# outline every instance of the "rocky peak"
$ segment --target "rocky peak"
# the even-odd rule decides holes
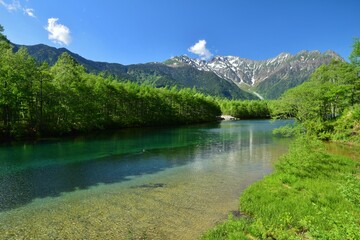
[[[328,50],[324,52],[325,57],[326,56],[329,56],[337,60],[344,61],[344,60],[340,55],[335,52],[331,50]]]
[[[342,59],[339,55],[332,51],[327,51],[323,54],[318,51],[307,51],[303,50],[295,55],[288,53],[281,53],[277,56],[273,58],[265,60],[254,60],[246,59],[235,56],[215,56],[208,62],[202,60],[189,58],[188,56],[175,57],[171,59],[175,65],[183,64],[192,66],[200,70],[213,72],[220,77],[238,84],[243,83],[251,86],[255,86],[261,82],[275,75],[281,79],[290,75],[294,76],[298,73],[299,74],[305,72],[309,74],[322,64],[330,62],[332,58]]]

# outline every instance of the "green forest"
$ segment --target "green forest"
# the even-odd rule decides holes
[[[63,53],[52,67],[45,63],[39,64],[31,57],[25,49],[21,49],[14,53],[8,40],[1,33],[0,58],[0,106],[0,134],[2,139],[9,139],[31,137],[55,136],[99,130],[127,127],[175,125],[215,121],[221,114],[220,108],[213,98],[202,94],[193,89],[161,88],[155,88],[128,82],[122,84],[110,76],[99,74],[91,74],[86,72],[84,67],[80,65],[67,53]]]

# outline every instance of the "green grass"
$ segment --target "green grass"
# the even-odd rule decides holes
[[[202,239],[360,239],[360,172],[359,163],[351,159],[326,153],[321,142],[303,138],[296,141],[292,146],[288,154],[282,157],[276,166],[275,172],[249,187],[242,195],[240,199],[240,211],[246,216],[236,219],[230,215],[226,222],[217,226],[204,235]]]

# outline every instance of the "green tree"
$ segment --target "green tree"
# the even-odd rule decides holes
[[[57,126],[65,133],[84,129],[84,130],[88,128],[87,123],[91,121],[91,117],[86,115],[89,111],[89,103],[92,99],[91,94],[91,90],[86,83],[85,78],[87,75],[84,67],[77,63],[69,54],[65,52],[58,59],[54,66],[50,70],[53,80],[53,84],[57,93],[54,97],[57,102],[55,105],[56,122]]]
[[[6,47],[4,48],[8,49],[11,48],[10,42],[4,34],[3,35],[4,29],[2,25],[0,25],[0,48]]]
[[[334,61],[328,65],[324,65],[320,67],[314,72],[309,81],[301,85],[286,92],[280,99],[274,107],[273,114],[278,117],[285,116],[292,116],[305,127],[308,133],[317,135],[327,139],[330,136],[334,127],[333,122],[343,114],[346,109],[359,102],[359,90],[360,92],[359,80],[356,76],[356,69],[354,65],[344,62]]]
[[[3,50],[0,60],[0,112],[2,123],[1,123],[4,134],[8,136],[13,135],[35,134],[36,132],[33,126],[36,121],[33,89],[34,83],[37,77],[37,66],[35,61],[28,53],[26,49],[22,48],[14,54],[11,49]]]
[[[352,51],[349,57],[350,60],[352,64],[359,66],[360,66],[360,42],[359,38],[354,38],[353,42],[353,46]]]

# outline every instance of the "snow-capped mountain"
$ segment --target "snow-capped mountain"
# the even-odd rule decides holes
[[[271,81],[273,85],[283,81],[287,81],[286,85],[291,86],[298,84],[308,79],[312,72],[322,64],[327,64],[334,58],[339,60],[343,60],[339,55],[332,51],[327,51],[323,53],[316,51],[302,51],[295,55],[287,53],[282,53],[273,58],[265,60],[251,60],[233,56],[216,56],[211,60],[207,62],[203,60],[195,59],[190,58],[184,55],[178,57],[174,57],[166,62],[167,65],[174,67],[179,67],[185,65],[189,65],[200,70],[213,72],[220,77],[238,84],[245,84],[249,86],[254,87],[256,91],[264,93],[267,89],[262,88],[263,83],[269,87],[267,81]],[[267,98],[274,98],[279,96],[278,92],[277,94],[265,94]],[[297,84],[291,84],[290,81],[295,81]]]

